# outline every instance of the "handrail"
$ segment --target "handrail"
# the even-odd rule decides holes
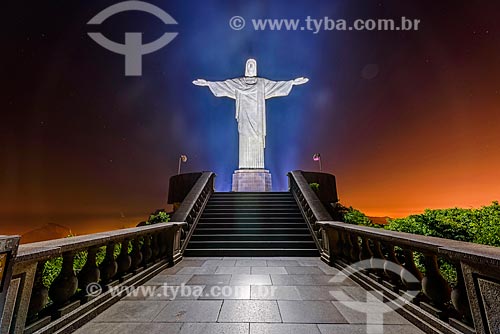
[[[182,238],[181,253],[185,253],[184,252],[202,213],[211,195],[214,191],[214,185],[215,173],[211,172],[203,172],[179,207],[173,215],[171,220],[187,222],[184,231]]]
[[[316,224],[317,221],[324,220],[332,220],[332,218],[317,196],[307,182],[300,170],[296,170],[288,173],[289,181],[289,189],[292,193],[298,205],[312,235],[319,252],[323,252],[322,248],[322,237],[320,233],[319,228]]]
[[[109,287],[124,283],[126,288],[130,288],[166,267],[173,265],[181,260],[180,243],[181,228],[187,224],[183,222],[166,222],[152,225],[32,243],[21,245],[15,258],[11,282],[17,282],[9,287],[6,303],[10,306],[4,312],[0,329],[9,333],[50,333],[70,328],[74,329],[81,325],[81,317],[92,317],[96,315],[95,309],[103,310],[119,299],[125,290],[113,295]],[[48,288],[44,284],[44,273],[48,260],[62,257],[61,271]],[[75,257],[83,251],[84,257],[80,260],[86,263],[79,263],[80,270],[75,274]],[[89,287],[98,288],[103,293],[98,296],[90,294]],[[97,265],[97,256],[105,247],[105,256],[101,263]],[[121,245],[119,254],[115,254],[117,244]]]
[[[422,308],[445,320],[453,327],[461,330],[465,333],[473,331],[473,325],[477,334],[499,333],[490,326],[498,326],[500,318],[497,312],[487,311],[500,309],[500,303],[498,299],[500,292],[500,248],[496,247],[434,237],[348,224],[340,222],[321,221],[317,223],[324,235],[324,248],[327,256],[322,256],[323,260],[331,265],[349,265],[362,260],[377,258],[386,262],[390,261],[400,265],[416,277],[420,283],[416,290],[422,290],[421,298],[414,300]],[[391,286],[394,291],[415,290],[415,285],[410,284],[402,277],[386,270],[372,269],[371,275],[376,276],[378,281]],[[457,283],[452,289],[441,273],[438,258],[445,259],[453,264],[457,272]],[[425,275],[419,270],[414,259],[415,252],[422,254]],[[446,305],[453,304],[453,313]],[[398,246],[400,251],[395,250]]]

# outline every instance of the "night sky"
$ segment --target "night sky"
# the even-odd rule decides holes
[[[311,79],[306,85],[294,87],[290,96],[267,101],[268,123],[266,165],[273,175],[273,190],[287,190],[286,172],[295,169],[318,170],[311,154],[321,152],[324,170],[337,176],[340,201],[375,216],[402,216],[428,208],[481,206],[500,198],[500,3],[496,1],[247,1],[149,1],[167,11],[179,24],[166,26],[148,13],[131,12],[115,15],[96,28],[86,24],[93,16],[116,1],[10,1],[4,5],[2,61],[0,173],[0,233],[21,233],[48,223],[61,224],[80,234],[135,225],[155,209],[165,207],[169,177],[176,173],[179,154],[189,156],[183,172],[210,170],[217,174],[217,191],[229,191],[231,176],[238,163],[237,134],[233,100],[214,97],[207,88],[191,85],[192,79],[220,80],[244,75],[244,63],[249,56],[257,59],[259,76],[279,81],[304,76]],[[420,18],[420,31],[347,31],[253,31],[250,18],[304,19],[308,16],[352,20],[359,18]],[[124,77],[124,57],[102,48],[86,35],[91,31],[99,32],[122,44],[125,31],[143,32],[143,41],[153,41],[167,31],[180,34],[163,49],[143,57],[143,76]],[[247,27],[240,31],[231,30],[227,21],[236,14],[247,18]]]

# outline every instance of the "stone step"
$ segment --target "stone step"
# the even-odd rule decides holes
[[[195,248],[199,249],[206,248],[210,249],[217,248],[249,248],[253,249],[268,248],[281,248],[285,249],[290,248],[296,248],[307,249],[312,248],[316,249],[316,245],[312,239],[309,241],[270,241],[266,240],[254,241],[239,241],[221,240],[199,241],[190,240],[189,245],[190,248]]]
[[[280,228],[285,229],[290,228],[301,227],[306,226],[302,223],[268,223],[264,222],[244,223],[233,223],[229,222],[223,223],[218,222],[214,223],[199,223],[197,228],[211,228],[238,229],[251,228],[255,229],[274,228]]]
[[[233,256],[237,257],[241,256],[262,257],[269,257],[273,256],[288,257],[298,256],[303,257],[318,257],[319,253],[317,249],[297,249],[267,248],[257,249],[235,248],[202,249],[191,248],[187,248],[184,253],[184,257],[216,257],[225,256],[229,257]]]
[[[290,228],[278,228],[274,227],[258,228],[244,228],[238,227],[237,231],[239,235],[244,234],[256,234],[260,233],[271,234],[307,234],[310,236],[308,228],[306,226],[302,227]],[[200,226],[195,231],[196,235],[211,234],[230,234],[235,232],[235,228],[207,228]]]
[[[230,217],[237,218],[258,218],[262,219],[269,218],[294,218],[301,219],[303,218],[300,212],[241,212],[203,212],[201,218],[232,218]]]
[[[250,234],[246,234],[234,233],[239,231],[232,230],[230,234],[200,234],[196,233],[191,237],[191,241],[216,241],[220,240],[225,241],[310,241],[311,239],[310,234],[268,234],[262,233]]]

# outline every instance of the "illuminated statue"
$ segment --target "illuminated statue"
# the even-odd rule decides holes
[[[274,97],[287,96],[294,85],[299,85],[309,82],[307,78],[301,77],[293,80],[285,81],[274,81],[259,77],[257,77],[257,64],[255,59],[248,59],[246,65],[245,76],[243,77],[221,81],[209,81],[202,79],[193,80],[193,84],[200,86],[208,86],[213,94],[217,97],[228,97],[236,100],[236,110],[235,117],[238,123],[239,141],[239,170],[264,169],[264,152],[266,137],[266,115],[265,100]],[[232,190],[241,191],[234,188],[234,181]]]

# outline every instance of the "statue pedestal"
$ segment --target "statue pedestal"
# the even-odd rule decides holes
[[[268,170],[262,169],[238,169],[233,173],[232,184],[232,192],[268,192],[272,191],[271,179],[271,175]]]

